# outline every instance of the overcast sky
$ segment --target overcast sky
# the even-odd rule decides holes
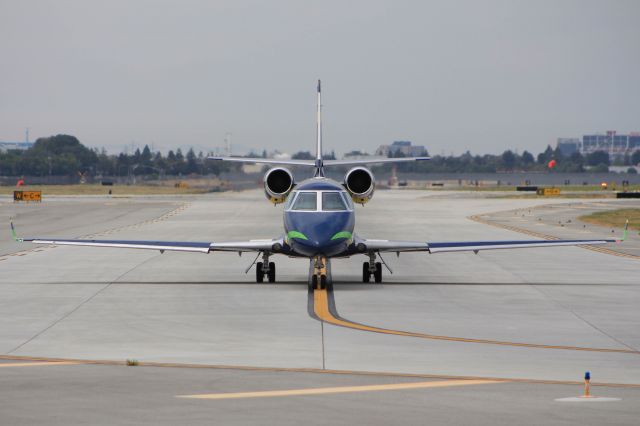
[[[353,149],[372,151],[379,145],[402,139],[426,146],[431,153],[498,153],[508,149],[540,151],[560,138],[616,129],[620,132],[640,131],[640,1],[540,1],[254,1],[83,1],[0,1],[0,140],[24,140],[24,127],[30,127],[32,138],[60,133],[74,134],[86,145],[120,153],[126,144],[151,145],[162,151],[177,147],[211,150],[222,146],[226,131],[231,133],[236,154],[252,148],[291,152],[314,149],[316,79],[323,79],[324,129],[325,149],[341,153]]]

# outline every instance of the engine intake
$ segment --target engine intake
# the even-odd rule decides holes
[[[265,194],[268,200],[275,204],[277,204],[285,202],[287,197],[295,185],[294,179],[292,174],[287,168],[273,168],[266,172],[264,179],[264,186]]]
[[[373,195],[375,187],[375,180],[373,174],[367,168],[361,167],[355,167],[346,173],[344,181],[344,185],[355,203],[363,204],[369,201]]]

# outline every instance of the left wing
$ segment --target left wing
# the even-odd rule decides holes
[[[232,242],[191,242],[169,241],[124,240],[67,239],[47,238],[21,238],[17,237],[14,225],[11,222],[11,227],[13,238],[18,242],[29,242],[38,244],[80,246],[143,249],[165,251],[175,251],[208,253],[214,251],[248,252],[281,250],[284,245],[283,239],[255,240]]]
[[[508,249],[540,247],[568,246],[589,245],[597,245],[618,242],[623,240],[604,239],[584,240],[522,240],[488,241],[450,242],[429,242],[407,241],[377,240],[370,240],[365,239],[360,241],[366,247],[365,251],[405,252],[427,251],[425,252],[433,253],[471,251],[476,252],[483,250]]]

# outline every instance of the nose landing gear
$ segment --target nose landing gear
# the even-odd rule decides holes
[[[363,263],[362,272],[362,279],[363,283],[369,283],[371,275],[373,275],[375,283],[382,283],[382,264],[379,262],[375,262],[376,258],[376,254],[370,251],[369,255],[370,261]]]
[[[310,284],[313,288],[322,289],[326,289],[327,284],[329,280],[329,262],[327,258],[323,256],[317,256],[312,259],[312,267],[310,280]]]

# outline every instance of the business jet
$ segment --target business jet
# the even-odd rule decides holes
[[[374,196],[375,180],[372,172],[364,166],[370,164],[427,161],[430,157],[417,157],[353,160],[324,160],[322,156],[321,84],[318,80],[317,93],[317,139],[315,160],[285,160],[258,158],[220,157],[209,157],[209,160],[248,163],[263,163],[276,166],[267,171],[264,177],[264,191],[267,199],[274,204],[284,203],[284,234],[274,239],[225,242],[154,241],[33,238],[18,238],[12,222],[11,227],[14,239],[19,242],[29,242],[37,244],[102,247],[157,250],[161,252],[171,251],[207,253],[222,251],[231,252],[252,252],[257,253],[254,261],[247,271],[255,264],[255,282],[264,282],[265,276],[270,283],[276,282],[276,264],[270,260],[273,255],[310,259],[308,284],[323,289],[331,280],[330,260],[334,258],[345,258],[358,255],[369,258],[362,265],[362,281],[366,283],[373,278],[376,283],[382,282],[383,263],[388,268],[380,253],[422,252],[433,253],[472,251],[476,253],[483,250],[606,244],[619,241],[610,239],[574,240],[529,240],[441,242],[413,241],[399,241],[365,238],[355,234],[355,216],[354,203],[365,205]],[[325,169],[333,166],[353,166],[345,175],[342,183],[325,177]],[[313,176],[298,183],[289,169],[284,166],[301,166],[313,169]]]

